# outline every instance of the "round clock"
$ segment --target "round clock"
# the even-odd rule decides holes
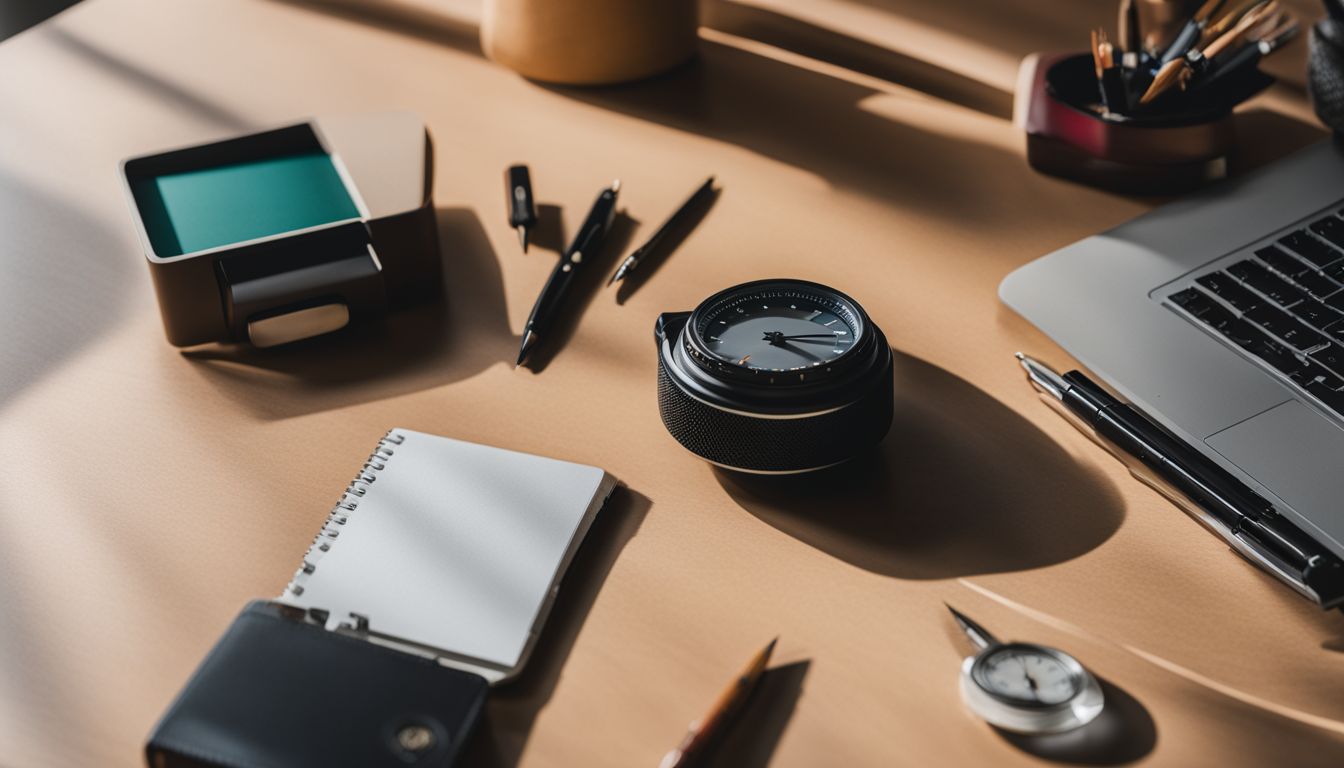
[[[655,331],[659,349],[658,400],[663,423],[683,446],[714,464],[730,469],[760,473],[799,473],[834,465],[876,445],[888,431],[892,417],[893,357],[885,337],[855,300],[834,289],[808,281],[776,279],[745,283],[714,294],[690,312],[666,313],[659,317]]]
[[[1103,693],[1096,679],[1072,656],[1058,649],[1032,643],[1000,642],[969,618],[951,609],[958,623],[979,649],[977,655],[964,659],[961,672],[961,690],[964,701],[973,712],[991,724],[1006,730],[1022,733],[1056,733],[1080,727],[1094,720],[1104,707]]]

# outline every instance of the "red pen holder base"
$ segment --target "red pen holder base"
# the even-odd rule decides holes
[[[1124,193],[1161,195],[1182,193],[1227,176],[1228,159],[1235,145],[1231,108],[1135,116],[1098,114],[1093,105],[1099,100],[1092,58],[1089,54],[1031,54],[1020,66],[1014,109],[1014,122],[1026,132],[1028,163],[1041,172]]]

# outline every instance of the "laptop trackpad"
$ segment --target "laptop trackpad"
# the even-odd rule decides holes
[[[1344,497],[1344,473],[1341,468],[1344,457],[1344,431],[1300,402],[1291,400],[1207,438],[1206,443],[1293,507],[1296,511],[1311,521],[1303,526],[1308,533],[1322,533],[1332,541],[1322,541],[1339,553],[1344,547],[1344,512],[1340,502]]]

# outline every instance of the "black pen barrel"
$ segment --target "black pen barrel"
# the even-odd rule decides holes
[[[1129,454],[1212,514],[1234,532],[1243,516],[1258,517],[1273,512],[1272,505],[1231,474],[1076,372],[1071,372],[1061,377],[1069,386],[1063,397],[1063,403],[1093,427],[1099,435]]]
[[[1272,505],[1225,470],[1166,433],[1158,431],[1148,420],[1126,406],[1118,405],[1101,410],[1092,422],[1098,434],[1117,445],[1209,512],[1232,531],[1236,531],[1244,517],[1256,518],[1272,513]],[[1299,567],[1306,563],[1301,557],[1286,562]]]
[[[591,261],[599,255],[615,215],[617,187],[602,190],[571,244],[554,268],[527,321],[526,329],[539,332],[550,324],[568,292],[576,274],[587,261]]]
[[[548,326],[562,302],[573,279],[573,265],[568,257],[564,257],[554,268],[528,319],[526,329],[537,330],[537,326]]]
[[[1202,521],[1242,555],[1327,609],[1344,606],[1344,562],[1300,527],[1280,514],[1271,502],[1189,444],[1171,434],[1135,408],[1117,398],[1077,370],[1060,375],[1035,360],[1018,355],[1034,386],[1060,403],[1082,427],[1089,427],[1095,438],[1130,466],[1132,473]],[[1134,464],[1141,464],[1147,471],[1140,471]]]

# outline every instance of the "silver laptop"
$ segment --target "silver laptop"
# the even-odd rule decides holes
[[[1283,515],[1344,558],[1344,283],[1344,151],[1327,140],[1253,174],[1159,209],[1112,230],[1066,247],[1012,272],[1000,286],[1000,299],[1049,335],[1118,393],[1271,500]]]

